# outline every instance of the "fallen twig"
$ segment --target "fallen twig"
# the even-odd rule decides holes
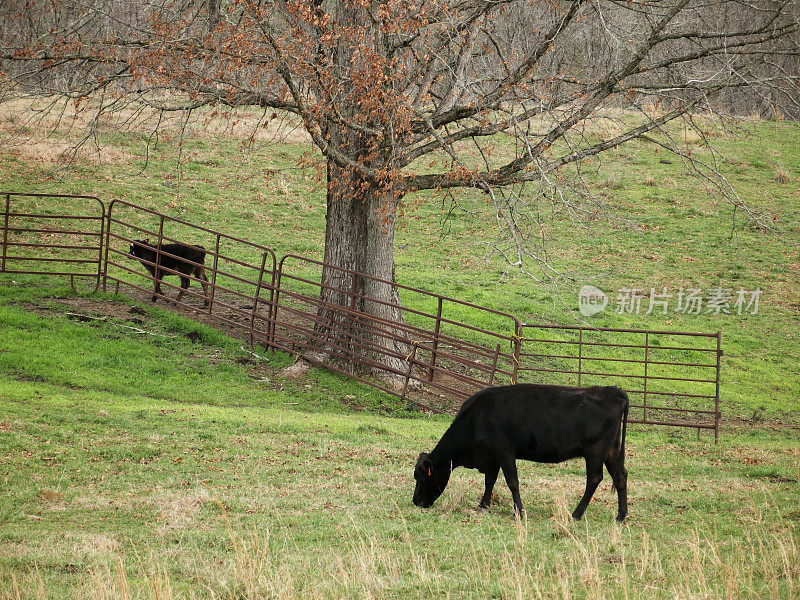
[[[106,322],[112,326],[131,330],[140,335],[150,335],[159,337],[172,338],[177,337],[148,331],[137,327],[135,327],[112,322],[114,321],[109,321],[108,317],[100,317],[70,312],[63,313],[69,318],[78,320],[82,322],[95,321],[101,321]]]
[[[247,350],[244,346],[240,346],[240,349],[244,352],[253,356],[261,360],[268,361],[270,361],[270,358],[261,356],[251,351]]]

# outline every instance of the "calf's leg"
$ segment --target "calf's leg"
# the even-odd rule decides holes
[[[603,465],[603,460],[599,456],[593,455],[586,456],[586,465],[587,475],[586,488],[583,496],[578,505],[572,514],[573,519],[577,520],[581,519],[595,491],[603,477],[602,471]]]
[[[189,289],[190,282],[189,278],[181,275],[181,288],[178,293],[176,300],[176,302],[180,302],[185,293],[185,290]]]
[[[209,288],[208,280],[205,274],[205,270],[202,266],[197,269],[197,277],[199,280],[203,290],[204,298],[204,305],[206,308],[209,304],[209,295],[208,286]]]
[[[479,508],[487,508],[490,506],[491,502],[493,488],[499,472],[499,465],[494,465],[487,470],[485,474],[485,490],[479,505]]]
[[[161,288],[161,281],[160,277],[156,277],[154,284],[154,292],[151,298],[151,302],[156,302],[159,295],[163,295]]]

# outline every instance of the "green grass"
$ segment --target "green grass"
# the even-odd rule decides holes
[[[46,382],[76,390],[86,389],[117,395],[129,394],[179,403],[199,403],[224,406],[250,405],[256,397],[259,405],[268,406],[274,401],[276,388],[284,389],[279,404],[287,403],[286,393],[292,394],[291,406],[312,410],[346,410],[343,397],[353,392],[351,382],[333,373],[316,368],[310,380],[302,385],[270,379],[276,372],[293,362],[293,357],[284,353],[263,351],[256,357],[244,350],[242,341],[231,338],[212,328],[149,305],[119,304],[112,295],[94,294],[93,301],[111,303],[119,307],[115,315],[107,316],[101,311],[72,309],[69,301],[81,297],[69,289],[46,290],[24,286],[5,286],[0,292],[0,373],[21,381]],[[405,412],[399,400],[370,389],[361,392],[363,406],[376,410]],[[73,317],[79,314],[91,320],[81,321]],[[37,299],[36,292],[45,294]]]
[[[719,445],[684,430],[629,427],[630,520],[615,525],[615,496],[606,477],[581,523],[568,520],[584,486],[580,461],[553,466],[520,463],[527,522],[513,523],[509,490],[498,482],[496,507],[481,514],[474,510],[483,488],[479,473],[459,469],[442,498],[427,512],[411,505],[413,463],[419,451],[430,450],[449,422],[409,412],[398,400],[318,368],[294,382],[278,374],[293,358],[260,350],[261,360],[240,349],[242,342],[156,307],[99,294],[85,296],[34,276],[0,276],[0,599],[45,598],[536,598],[796,598],[800,593],[800,443],[795,426],[800,408],[800,306],[797,301],[800,156],[796,124],[752,123],[747,136],[715,131],[722,170],[746,202],[782,229],[781,237],[755,227],[692,176],[679,161],[640,141],[606,155],[587,176],[591,190],[609,201],[611,210],[578,226],[562,204],[542,207],[549,257],[554,268],[576,274],[556,295],[487,255],[484,241],[494,239],[492,209],[481,197],[461,192],[456,209],[436,195],[410,198],[397,237],[398,281],[515,314],[525,321],[576,324],[577,288],[588,281],[613,295],[618,288],[739,287],[764,290],[758,315],[630,315],[608,311],[588,320],[598,326],[723,332],[722,407],[725,419]],[[321,258],[324,221],[324,189],[315,170],[296,167],[310,148],[298,140],[242,148],[241,139],[192,133],[179,152],[176,137],[162,136],[145,161],[142,132],[114,133],[110,125],[103,134],[113,157],[103,164],[81,159],[68,172],[23,145],[0,154],[1,185],[6,190],[94,194],[107,201],[114,196],[287,252]],[[100,301],[117,308],[111,314],[91,308]],[[90,315],[88,322],[67,317],[67,311]]]
[[[29,288],[18,288],[28,310],[6,299],[0,306],[0,485],[0,598],[255,598],[270,597],[371,598],[489,597],[652,598],[696,597],[793,598],[800,590],[798,433],[790,428],[727,428],[719,445],[678,431],[629,428],[630,518],[622,527],[614,522],[616,497],[606,477],[581,523],[568,518],[583,489],[583,467],[579,460],[556,466],[520,463],[527,522],[514,525],[509,491],[498,482],[496,504],[489,512],[475,512],[482,481],[477,471],[459,470],[438,504],[426,512],[411,505],[413,463],[419,451],[429,450],[447,426],[447,418],[408,417],[400,406],[390,415],[348,412],[340,401],[345,393],[361,396],[373,392],[319,371],[292,385],[273,374],[289,358],[272,353],[256,379],[237,342],[217,333],[193,343],[184,334],[191,324],[149,309],[146,328],[169,338],[128,333],[117,319],[83,322],[61,316],[67,292],[55,292],[36,299]],[[25,341],[34,334],[47,352],[35,352]],[[100,356],[116,355],[115,367],[106,369]],[[170,365],[172,373],[159,370],[158,363]]]
[[[548,257],[553,267],[574,277],[554,291],[508,268],[496,255],[487,255],[487,242],[496,238],[493,209],[484,196],[462,191],[453,197],[457,204],[436,194],[410,196],[397,233],[397,281],[514,314],[525,322],[571,324],[709,332],[722,331],[724,352],[721,394],[726,418],[750,418],[754,413],[795,421],[800,413],[800,380],[789,375],[800,360],[800,305],[795,294],[800,275],[800,205],[796,183],[800,178],[796,123],[744,123],[739,130],[724,130],[708,123],[709,134],[717,149],[716,163],[745,203],[781,232],[777,234],[752,225],[731,203],[692,174],[679,159],[643,141],[633,142],[592,162],[584,173],[591,192],[605,199],[608,208],[577,223],[565,204],[539,204]],[[107,201],[116,197],[274,248],[279,255],[292,252],[321,259],[325,217],[324,187],[319,167],[298,168],[311,147],[295,138],[278,144],[259,140],[243,149],[242,138],[204,135],[198,123],[179,149],[175,136],[162,136],[147,154],[143,146],[148,132],[119,132],[109,125],[102,139],[115,152],[107,163],[79,159],[67,172],[46,160],[30,160],[23,151],[5,153],[0,159],[4,188],[13,190],[94,194]],[[681,314],[674,311],[679,288],[762,290],[758,314]],[[622,287],[671,292],[670,313],[645,315],[648,299],[643,299],[641,314],[615,313],[615,298]],[[610,304],[605,312],[582,321],[577,309],[577,291],[583,283],[592,283],[609,294]],[[476,315],[448,306],[448,316],[472,321]],[[689,147],[699,158],[710,159],[708,150],[694,144]],[[776,180],[777,168],[789,174],[789,184]],[[581,200],[568,194],[569,202]]]

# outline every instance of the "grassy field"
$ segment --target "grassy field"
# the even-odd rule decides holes
[[[800,358],[800,305],[797,295],[800,270],[800,158],[797,124],[781,122],[743,122],[734,128],[708,123],[707,133],[718,153],[713,156],[687,132],[674,132],[698,158],[715,162],[743,201],[775,230],[760,228],[688,168],[683,161],[644,141],[632,143],[587,166],[584,175],[591,191],[604,207],[570,196],[564,203],[540,203],[540,222],[551,267],[571,277],[553,289],[516,272],[488,248],[497,237],[493,209],[482,195],[408,197],[397,238],[397,281],[512,313],[523,321],[708,332],[722,331],[724,354],[721,394],[727,419],[778,418],[797,421],[800,410],[800,379],[795,374]],[[182,143],[168,126],[156,141],[147,128],[124,132],[110,117],[100,124],[101,151],[88,144],[66,169],[62,160],[79,133],[37,128],[10,111],[0,129],[7,151],[0,156],[0,186],[8,190],[92,194],[106,201],[120,198],[275,248],[279,255],[291,252],[321,259],[324,224],[324,187],[306,139],[293,128],[259,130],[252,140],[246,111],[218,118],[200,117],[188,126]],[[707,296],[713,288],[761,292],[757,314],[730,306],[731,314],[686,314],[676,311],[679,288],[698,288]],[[584,320],[578,312],[577,290],[588,282],[607,292],[610,302],[605,312]],[[640,313],[616,313],[621,288],[644,290]],[[646,314],[650,290],[672,294],[668,314]]]
[[[514,523],[509,491],[498,483],[495,506],[488,512],[475,511],[482,488],[478,472],[459,470],[441,500],[427,512],[411,505],[413,463],[418,451],[429,450],[447,426],[447,419],[405,414],[401,407],[355,413],[346,409],[347,397],[374,393],[318,369],[300,382],[283,381],[275,373],[291,359],[276,353],[257,359],[239,349],[240,343],[194,323],[148,307],[142,317],[123,305],[109,318],[66,291],[6,286],[0,306],[0,483],[0,598],[433,598],[795,598],[800,591],[800,497],[797,430],[785,427],[727,427],[719,445],[679,432],[631,427],[628,442],[631,514],[624,525],[615,524],[615,494],[606,478],[581,523],[568,517],[583,489],[581,461],[555,466],[520,464],[527,521]],[[76,301],[91,321],[72,319]]]
[[[551,266],[573,276],[555,291],[509,269],[488,248],[495,237],[493,209],[478,196],[409,198],[397,240],[397,281],[513,313],[525,321],[577,324],[577,288],[591,282],[614,298],[619,288],[761,288],[759,314],[617,314],[612,309],[587,320],[596,326],[723,331],[722,410],[725,418],[719,446],[684,431],[630,427],[628,446],[631,515],[624,525],[614,524],[615,498],[607,477],[579,524],[568,518],[584,487],[580,461],[554,466],[521,464],[522,493],[528,520],[514,523],[509,492],[498,483],[498,504],[489,512],[474,511],[483,488],[477,472],[458,471],[439,503],[426,512],[410,504],[416,453],[432,448],[449,421],[410,412],[394,399],[319,369],[294,382],[278,374],[293,358],[257,350],[261,359],[242,350],[240,341],[151,305],[141,306],[100,294],[78,294],[35,277],[0,277],[0,600],[28,598],[656,598],[672,599],[795,598],[800,594],[800,442],[797,425],[800,414],[800,304],[796,293],[800,276],[800,154],[796,124],[752,122],[735,129],[710,128],[719,166],[743,200],[778,229],[777,235],[746,220],[677,160],[640,141],[608,155],[586,175],[591,190],[608,208],[576,222],[567,203],[540,207]],[[60,128],[48,136],[13,112],[0,116],[0,189],[15,191],[89,194],[124,199],[288,252],[321,258],[324,221],[324,189],[309,156],[309,145],[298,132],[266,130],[250,141],[245,115],[195,121],[182,143],[170,127],[146,151],[147,129],[121,132],[113,121],[101,126],[102,150],[83,149],[68,170],[61,161],[79,135]],[[686,134],[687,148],[707,158],[708,152]]]

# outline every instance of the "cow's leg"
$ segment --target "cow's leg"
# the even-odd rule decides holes
[[[516,465],[514,457],[503,461],[501,466],[503,471],[504,477],[512,495],[515,510],[517,515],[521,518],[523,514],[523,508],[519,491],[519,483]]]
[[[627,471],[623,465],[620,469],[620,447],[616,445],[610,449],[605,461],[605,465],[612,478],[613,484],[617,491],[618,497],[618,510],[617,521],[622,522],[625,518],[627,514]]]
[[[157,280],[155,276],[155,268],[151,265],[142,263],[144,264],[145,268],[152,280],[154,285],[154,290],[153,294],[151,298],[151,302],[155,302],[158,297],[154,294],[158,288],[158,284]]]
[[[485,491],[478,507],[482,509],[490,507],[493,488],[499,472],[499,465],[494,465],[489,467],[485,474]]]
[[[590,455],[586,457],[586,467],[587,473],[585,493],[572,515],[575,520],[581,519],[585,511],[590,500],[603,477],[602,471],[603,465],[603,459],[597,455]]]

